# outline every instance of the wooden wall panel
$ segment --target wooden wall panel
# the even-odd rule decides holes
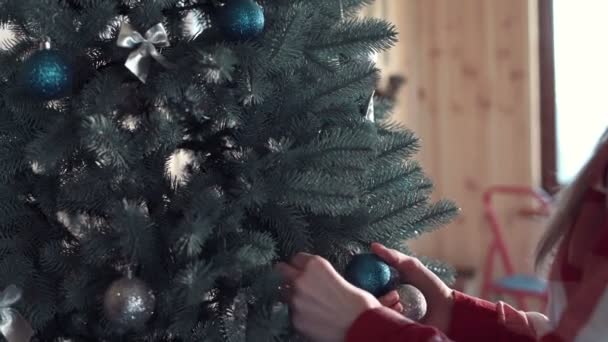
[[[405,75],[407,83],[401,93],[396,118],[411,127],[423,140],[422,151],[419,157],[436,186],[436,196],[454,199],[462,208],[462,214],[451,226],[436,233],[430,234],[413,243],[416,250],[423,254],[438,257],[456,265],[479,267],[483,259],[490,236],[482,211],[481,195],[484,189],[493,184],[539,185],[538,111],[537,2],[532,0],[378,0],[370,13],[377,16],[381,8],[391,8],[385,17],[397,25],[400,31],[400,44],[387,61],[379,60],[385,74],[398,73]],[[500,208],[509,227],[508,237],[518,269],[529,269],[530,254],[540,232],[539,223],[515,217],[516,207],[522,201],[500,201]]]

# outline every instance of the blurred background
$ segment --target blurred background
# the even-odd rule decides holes
[[[473,294],[495,297],[497,289],[513,295],[509,300],[520,299],[518,295],[530,293],[543,298],[542,282],[531,281],[534,248],[541,234],[546,218],[539,201],[533,196],[544,196],[549,201],[554,193],[571,179],[589,156],[596,142],[608,125],[608,22],[604,19],[608,10],[608,0],[378,0],[365,14],[390,20],[400,30],[400,42],[396,48],[378,57],[384,78],[380,88],[387,86],[389,78],[398,76],[406,80],[395,96],[398,103],[395,118],[415,131],[422,139],[422,150],[418,157],[436,185],[436,196],[454,199],[462,209],[462,215],[450,226],[435,233],[423,235],[413,246],[418,253],[438,258],[454,265],[460,272],[459,287]],[[484,206],[484,195],[495,186],[506,186],[495,191]],[[490,223],[494,218],[496,223],[493,230]]]

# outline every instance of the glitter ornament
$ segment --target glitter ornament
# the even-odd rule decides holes
[[[136,330],[142,328],[154,313],[156,299],[153,292],[147,284],[138,278],[132,277],[123,277],[111,283],[104,296],[104,312],[109,321],[121,328],[127,330]]]
[[[400,285],[397,290],[400,298],[400,302],[403,307],[403,315],[410,319],[414,321],[419,321],[425,316],[427,309],[427,303],[425,298],[421,291],[415,287],[411,285]]]
[[[28,95],[40,100],[54,100],[68,95],[71,89],[73,73],[72,67],[63,53],[56,50],[52,50],[49,42],[45,42],[40,50],[36,52],[25,61],[20,72],[20,81]]]
[[[379,297],[389,292],[395,288],[395,283],[398,278],[393,270],[384,261],[374,254],[358,254],[353,257],[347,266],[345,272],[345,279],[355,286],[364,290],[372,294],[377,297]]]
[[[216,20],[219,28],[226,37],[231,40],[245,40],[253,38],[259,35],[264,30],[265,19],[263,9],[253,0],[228,0],[224,6],[218,9]]]

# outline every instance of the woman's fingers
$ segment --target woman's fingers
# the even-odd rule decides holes
[[[417,259],[403,254],[393,249],[389,249],[382,245],[375,242],[372,246],[372,251],[382,259],[397,270],[401,276],[401,281],[412,285],[418,288],[424,293],[432,293],[438,290],[438,287],[443,284],[439,278],[429,270]]]
[[[277,271],[285,278],[289,304],[292,312],[292,320],[296,329],[302,334],[309,337],[315,341],[343,341],[348,328],[361,313],[381,306],[377,299],[370,294],[356,288],[348,283],[338,274],[330,263],[321,257],[308,254],[299,253],[288,263],[279,263],[276,267]]]
[[[394,266],[399,262],[399,258],[396,254],[391,252],[391,250],[387,248],[383,245],[379,243],[372,243],[371,247],[372,251],[372,252],[378,256],[386,262],[391,265]]]
[[[403,313],[403,305],[401,304],[399,294],[395,291],[391,291],[386,295],[380,298],[379,299],[380,303],[384,306],[393,310],[399,313]]]
[[[401,272],[415,271],[419,271],[422,267],[421,263],[415,258],[406,255],[396,250],[390,249],[378,243],[372,243],[372,251],[382,259],[389,264],[394,267]]]
[[[399,313],[403,313],[404,308],[402,304],[400,303],[398,303],[390,307],[393,310]]]
[[[399,272],[401,282],[412,285],[420,290],[423,294],[427,302],[427,313],[424,320],[427,324],[436,326],[442,330],[447,329],[451,318],[453,302],[452,290],[446,285],[431,271],[422,264],[418,259],[410,257],[396,250],[386,248],[385,246],[375,243],[372,247],[373,252]]]
[[[391,307],[398,303],[399,303],[400,299],[399,295],[396,291],[392,291],[378,299],[383,306],[390,307]]]
[[[304,270],[309,262],[315,258],[313,255],[305,253],[297,253],[291,260],[290,264],[300,270]]]

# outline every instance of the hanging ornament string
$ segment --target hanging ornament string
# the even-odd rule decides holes
[[[147,283],[133,275],[136,259],[136,250],[133,249],[129,258],[129,263],[126,268],[126,276],[113,281],[105,292],[103,306],[105,317],[118,329],[124,332],[142,329],[148,321],[154,315],[156,304],[156,298],[154,292]],[[126,201],[124,205],[129,205]]]
[[[139,78],[142,83],[146,82],[150,66],[150,57],[166,68],[173,68],[175,65],[171,63],[163,56],[158,52],[157,47],[166,47],[170,46],[165,28],[160,22],[151,28],[142,36],[139,32],[135,31],[129,23],[123,23],[117,41],[117,46],[136,50],[130,53],[125,63],[125,65],[133,74]]]
[[[22,293],[21,289],[14,285],[10,285],[0,293],[0,331],[8,342],[29,342],[34,334],[34,332],[30,325],[13,307],[22,297]]]

